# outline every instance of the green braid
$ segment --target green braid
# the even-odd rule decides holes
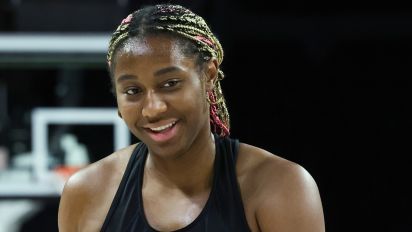
[[[212,32],[203,18],[186,8],[179,5],[165,4],[148,6],[134,12],[124,19],[112,35],[109,45],[107,59],[109,70],[112,70],[112,60],[116,51],[128,38],[163,32],[174,34],[187,39],[195,44],[200,57],[204,61],[210,60],[210,58],[216,58],[219,65],[222,63],[224,54],[223,49],[219,41]],[[208,95],[208,101],[210,104],[210,112],[212,131],[222,136],[229,136],[230,124],[228,111],[221,87],[220,82],[224,77],[223,73],[219,68],[217,81],[213,90]]]

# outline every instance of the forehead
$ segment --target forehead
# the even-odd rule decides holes
[[[184,58],[183,52],[178,40],[171,37],[165,36],[149,36],[145,37],[133,37],[126,40],[123,46],[119,49],[118,53],[120,56],[126,54],[134,56],[150,56],[161,57],[159,56],[169,57],[172,59],[180,59]]]
[[[126,74],[148,72],[152,73],[159,69],[160,69],[170,66],[175,66],[188,71],[195,68],[195,61],[186,55],[184,53],[178,40],[172,37],[166,36],[149,36],[141,38],[131,38],[127,39],[117,52],[114,58],[114,66],[113,73],[115,77],[121,75]]]

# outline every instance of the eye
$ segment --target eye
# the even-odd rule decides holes
[[[129,88],[125,90],[124,93],[128,95],[134,95],[139,93],[142,91],[138,88]]]
[[[175,79],[171,80],[170,80],[164,83],[163,87],[168,88],[176,86],[180,81]]]

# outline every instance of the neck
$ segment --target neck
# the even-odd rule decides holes
[[[155,183],[162,187],[170,189],[178,189],[189,194],[194,194],[211,188],[213,176],[213,170],[215,155],[215,144],[213,134],[199,138],[196,142],[196,146],[192,146],[188,151],[174,159],[165,160],[158,156],[149,154],[145,166],[145,174],[146,178],[149,178],[152,183]]]

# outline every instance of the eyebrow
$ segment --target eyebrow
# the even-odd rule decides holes
[[[182,71],[182,69],[176,66],[172,66],[164,68],[158,70],[155,72],[154,73],[155,76],[159,76],[170,72],[178,71]]]
[[[117,78],[116,82],[119,83],[124,81],[131,80],[135,79],[135,76],[126,74],[124,75],[123,75],[118,78]]]
[[[167,73],[178,71],[182,71],[182,69],[176,66],[171,66],[169,67],[163,68],[158,70],[154,72],[154,76],[160,76]],[[136,79],[136,76],[127,74],[120,76],[116,81],[117,83],[125,81],[130,80]]]

